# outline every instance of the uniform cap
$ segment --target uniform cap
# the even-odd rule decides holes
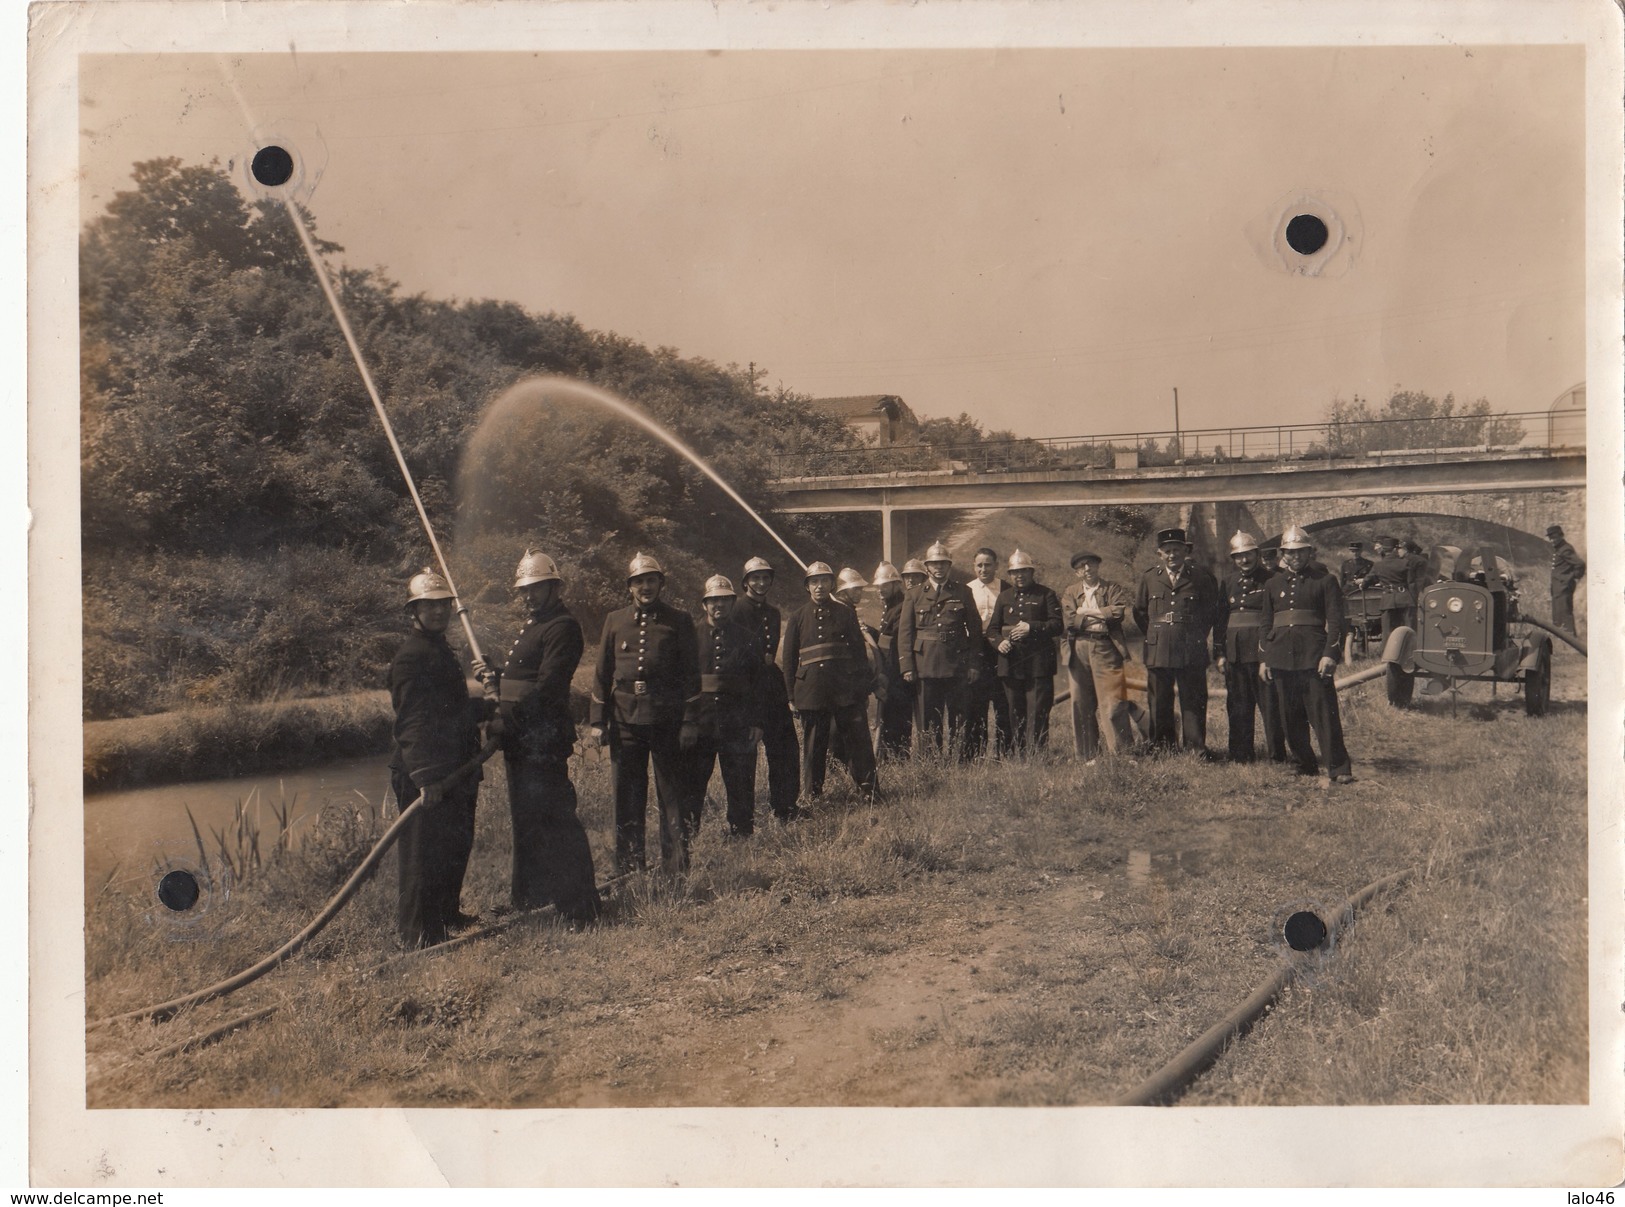
[[[646,574],[655,573],[664,577],[664,570],[654,556],[638,552],[629,564],[628,575],[628,581]]]
[[[815,577],[822,576],[835,577],[835,573],[828,563],[820,561],[815,561],[806,568],[804,579],[809,580]]]
[[[1070,563],[1071,568],[1076,569],[1084,562],[1092,562],[1099,564],[1103,559],[1098,553],[1088,550],[1075,553],[1072,557]]]
[[[705,581],[702,600],[708,600],[716,598],[736,598],[736,593],[731,582],[725,575],[713,575]]]
[[[1007,569],[1011,571],[1019,569],[1036,569],[1036,564],[1030,555],[1017,548],[1011,555],[1007,563]]]
[[[560,581],[560,575],[556,564],[552,558],[544,554],[527,549],[516,569],[515,589],[535,583],[547,581]]]
[[[947,547],[939,541],[933,543],[928,549],[923,560],[928,564],[934,562],[952,562],[952,557]]]
[[[1187,540],[1186,531],[1182,528],[1175,527],[1157,531],[1156,542],[1159,547],[1171,543],[1185,545],[1191,543]]]
[[[424,600],[453,599],[453,594],[444,578],[431,569],[425,568],[409,580],[409,604]]]
[[[1554,524],[1548,527],[1546,534],[1548,538],[1555,537],[1564,537],[1564,529],[1559,525]]]
[[[839,572],[837,580],[837,590],[842,591],[852,588],[861,588],[866,587],[868,583],[859,572],[852,568],[846,567]]]
[[[902,570],[902,574],[906,576],[912,574],[918,575],[922,577],[926,576],[927,572],[925,567],[921,561],[917,559],[909,559],[905,564]]]
[[[901,582],[901,578],[897,569],[892,563],[883,561],[876,569],[872,585],[879,587],[891,583]]]
[[[1374,544],[1379,544],[1391,548],[1399,544],[1398,539],[1390,535],[1382,535],[1374,538]]]
[[[1239,530],[1229,539],[1229,552],[1232,556],[1247,552],[1258,551],[1258,545],[1256,539],[1249,534]]]
[[[1301,526],[1291,525],[1283,534],[1280,546],[1281,550],[1313,548],[1313,544],[1307,532]]]
[[[758,556],[749,559],[744,566],[742,577],[747,577],[753,573],[759,572],[774,573],[774,569],[770,563]]]
[[[1360,552],[1363,548],[1363,543],[1358,540],[1352,540],[1347,543],[1347,548],[1356,552]]]

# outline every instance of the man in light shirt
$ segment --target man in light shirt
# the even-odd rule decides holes
[[[965,730],[966,751],[971,758],[995,753],[1000,758],[1010,755],[1013,745],[1010,709],[1008,699],[997,676],[998,650],[985,636],[1000,595],[1010,589],[1010,584],[997,576],[998,554],[990,548],[977,549],[973,562],[974,576],[968,585],[979,616],[984,634],[981,651],[981,676],[969,687],[968,712]],[[994,716],[994,743],[992,751],[988,749],[988,710],[991,705]]]
[[[1087,764],[1095,761],[1101,751],[1099,713],[1104,707],[1115,753],[1128,753],[1133,742],[1124,670],[1127,648],[1123,633],[1123,619],[1131,601],[1124,587],[1099,577],[1100,555],[1086,550],[1075,555],[1070,562],[1077,578],[1062,594],[1062,612],[1065,629],[1064,657],[1070,679],[1072,722],[1077,756]]]

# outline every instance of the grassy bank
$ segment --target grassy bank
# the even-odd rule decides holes
[[[146,784],[229,777],[308,765],[322,761],[379,753],[388,750],[393,716],[387,691],[370,691],[335,696],[182,711],[84,724],[84,790],[103,791]]]
[[[1396,713],[1369,687],[1345,697],[1345,720],[1359,782],[1328,792],[1267,766],[1237,767],[1169,757],[1082,767],[1057,754],[1021,767],[918,764],[882,769],[889,802],[871,808],[837,791],[810,821],[786,828],[768,822],[750,842],[721,842],[712,805],[686,881],[638,878],[612,898],[604,924],[580,935],[541,921],[471,946],[392,963],[392,874],[369,886],[293,968],[165,1025],[132,1025],[91,1034],[89,1103],[94,1106],[1007,1105],[1102,1103],[1134,1085],[1227,1011],[1286,958],[1279,922],[1297,907],[1330,908],[1366,883],[1406,866],[1421,874],[1360,918],[1322,967],[1195,1087],[1186,1102],[1578,1102],[1586,1096],[1583,664],[1559,656],[1553,715],[1530,720],[1517,699],[1477,684],[1454,718],[1447,700]],[[103,894],[89,903],[87,1014],[94,1019],[211,982],[265,953],[308,920],[377,822],[354,809],[325,817],[315,836],[193,927],[167,923],[144,902]],[[499,765],[487,782],[464,906],[489,913],[506,897],[508,830]],[[601,868],[610,845],[607,767],[595,757],[577,769],[583,813]],[[222,1043],[163,1059],[144,1055],[253,1007],[281,1002],[278,1014]],[[1223,744],[1223,709],[1215,706],[1210,741]]]

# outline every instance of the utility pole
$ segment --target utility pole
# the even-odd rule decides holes
[[[1177,387],[1173,387],[1174,426],[1174,450],[1176,460],[1183,457],[1182,439],[1180,433],[1180,427],[1179,404]]]

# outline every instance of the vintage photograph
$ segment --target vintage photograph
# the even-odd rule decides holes
[[[1236,1125],[1252,1106],[1315,1129],[1318,1108],[1360,1108],[1362,1144],[1427,1108],[1588,1108],[1618,1099],[1597,1077],[1593,842],[1618,790],[1594,778],[1592,634],[1614,650],[1608,583],[1617,498],[1617,376],[1588,386],[1599,341],[1588,321],[1588,46],[1583,34],[1285,45],[738,38],[592,46],[520,34],[496,45],[336,46],[292,5],[285,38],[269,16],[213,47],[83,48],[56,99],[77,130],[72,246],[78,375],[60,391],[76,542],[79,675],[61,686],[82,726],[82,794],[69,800],[82,875],[82,1084],[65,1097],[89,1124],[142,1112],[254,1111],[320,1128],[324,1108],[447,1108],[497,1127],[539,1109],[579,1130],[696,1107],[718,1133],[793,1108],[971,1108],[1000,1135],[1188,1117]],[[1038,1183],[1092,1180],[1074,1157],[1046,1150],[1026,1175]],[[862,1112],[822,1112],[816,1135],[863,1131]],[[923,1180],[880,1167],[821,1180]],[[161,1160],[111,1176],[162,1185]],[[635,1163],[587,1180],[658,1181]],[[1133,1179],[1091,1148],[1099,1181]],[[414,1181],[359,1161],[350,1178]],[[1130,1167],[1158,1181],[1153,1147]]]

